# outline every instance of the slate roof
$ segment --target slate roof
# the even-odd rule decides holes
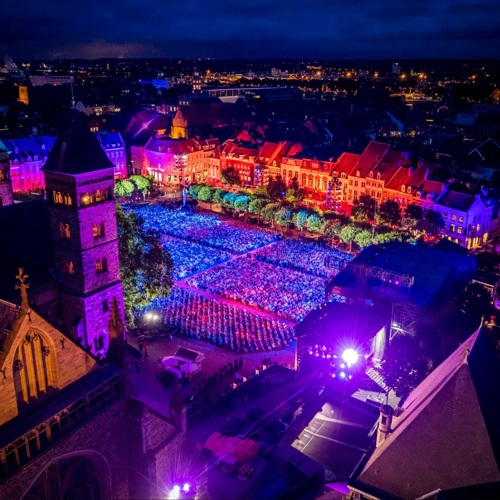
[[[500,419],[500,370],[499,363],[484,329],[479,329],[460,346],[411,393],[402,406],[402,413],[392,419],[392,432],[380,446],[373,451],[353,483],[354,487],[374,489],[402,499],[413,499],[437,490],[446,490],[500,481],[500,427],[498,423]]]
[[[42,161],[47,158],[54,145],[56,138],[49,136],[37,136],[33,137],[20,139],[8,139],[0,141],[0,150],[2,144],[9,153],[9,156],[12,161],[17,160],[20,164],[31,161]],[[39,159],[35,160],[35,155]]]
[[[335,166],[334,170],[340,174],[344,173],[349,176],[354,169],[359,159],[360,155],[352,153],[343,152],[339,158]]]
[[[351,175],[355,175],[358,170],[360,171],[360,177],[363,178],[367,176],[368,174],[388,151],[391,145],[384,143],[380,143],[373,141],[370,142],[361,155],[356,166],[353,170]]]
[[[74,175],[107,169],[114,169],[114,165],[109,159],[99,144],[96,138],[87,127],[84,114],[72,109],[68,115],[68,117],[45,164],[41,169],[46,172],[57,172]]]
[[[466,212],[469,210],[476,200],[476,195],[457,192],[458,191],[447,190],[447,192],[439,199],[438,204],[442,206],[461,211]]]

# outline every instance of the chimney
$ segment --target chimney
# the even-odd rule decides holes
[[[385,404],[380,407],[380,419],[377,431],[376,443],[376,447],[379,447],[385,440],[391,432],[391,428],[393,413],[393,408],[389,405]]]
[[[414,171],[413,167],[410,166],[408,169],[408,177],[410,177]]]
[[[424,180],[427,180],[429,175],[429,168],[426,168],[425,173]]]

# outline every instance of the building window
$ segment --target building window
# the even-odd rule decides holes
[[[459,217],[459,222],[462,223],[464,222],[464,217],[462,216]]]
[[[453,232],[451,233],[455,232],[455,224],[451,224],[450,227],[450,232]]]
[[[443,218],[446,219],[448,218],[448,213],[443,213]]]
[[[59,223],[59,228],[60,238],[70,239],[71,237],[71,233],[69,224],[67,224]]]
[[[95,269],[98,274],[102,272],[101,262],[98,258],[95,263]]]
[[[457,216],[455,214],[453,215],[452,215],[451,219],[452,221],[456,221],[457,220]]]
[[[462,230],[463,230],[462,226],[457,226],[457,232],[458,234],[462,234]]]
[[[106,299],[102,301],[102,311],[104,312],[108,312],[109,310],[109,304],[107,299]]]
[[[72,261],[65,261],[64,264],[64,271],[68,274],[74,274],[74,266]]]
[[[95,350],[98,351],[104,348],[104,339],[103,335],[100,335],[100,336],[94,339],[95,346]]]
[[[99,224],[95,223],[93,225],[93,234],[94,238],[104,236],[104,222],[101,221]]]

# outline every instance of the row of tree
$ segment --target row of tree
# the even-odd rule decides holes
[[[387,224],[387,219],[380,217],[379,222],[375,227],[370,221],[351,218],[334,211],[323,212],[317,208],[306,208],[301,206],[296,202],[285,200],[277,200],[266,196],[267,192],[261,188],[252,193],[244,191],[234,193],[204,184],[194,184],[189,186],[189,193],[192,198],[200,201],[219,204],[226,209],[232,211],[237,214],[246,213],[256,216],[259,220],[269,222],[273,228],[276,225],[283,229],[288,229],[292,224],[300,231],[306,230],[316,235],[323,236],[332,241],[339,240],[349,245],[351,251],[353,242],[362,248],[374,243],[384,243],[392,241],[413,241],[414,237],[409,230],[402,228],[396,228],[391,225]]]
[[[152,176],[133,175],[128,178],[130,179],[119,180],[115,182],[114,191],[115,197],[120,198],[128,198],[132,196],[134,192],[140,193],[144,199],[150,190],[151,191],[153,180]]]

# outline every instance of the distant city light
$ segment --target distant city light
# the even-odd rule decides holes
[[[359,356],[355,349],[349,348],[343,352],[342,357],[342,358],[347,365],[349,367],[356,363],[358,361],[359,357]]]
[[[186,491],[186,493],[190,491],[190,485],[189,483],[185,483],[182,488],[185,493]]]

